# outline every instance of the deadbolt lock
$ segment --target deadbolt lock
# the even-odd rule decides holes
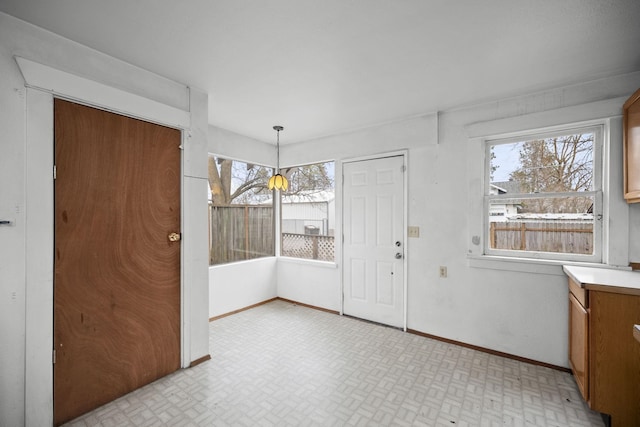
[[[172,232],[174,233],[170,233],[168,236],[169,241],[174,242],[180,241],[181,239],[181,237],[179,233],[178,233]]]

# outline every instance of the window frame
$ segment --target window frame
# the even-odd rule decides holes
[[[287,195],[279,191],[277,197],[278,209],[278,215],[277,219],[278,225],[277,230],[278,252],[277,257],[289,260],[294,260],[305,263],[315,263],[337,265],[336,257],[338,240],[337,242],[335,230],[333,235],[328,234],[323,236],[329,237],[333,237],[334,241],[333,248],[333,256],[331,260],[326,260],[300,257],[288,254],[283,256],[283,228],[282,224],[283,218],[283,197]],[[315,161],[281,167],[281,170],[292,169],[308,166],[331,163],[333,163],[333,192],[334,196],[333,211],[334,226],[337,226],[336,186],[336,167],[338,162],[335,158],[329,160]],[[331,216],[329,210],[329,204],[327,201],[327,214],[329,220]],[[290,183],[290,189],[292,188]]]
[[[604,176],[604,162],[603,164],[605,133],[605,123],[597,123],[566,125],[537,129],[524,132],[515,132],[508,135],[494,136],[483,138],[483,148],[484,158],[482,194],[483,200],[482,224],[483,230],[483,255],[526,259],[598,263],[603,262],[604,208],[603,200]],[[525,142],[534,140],[580,133],[594,133],[593,152],[593,168],[592,187],[591,191],[561,192],[530,193],[490,194],[491,183],[491,147],[517,142]],[[593,197],[593,254],[580,254],[519,250],[496,249],[491,248],[490,235],[490,206],[492,202],[509,199],[526,199],[559,198],[562,197]]]
[[[215,263],[211,265],[211,249],[212,245],[211,241],[212,235],[211,210],[212,205],[209,200],[208,207],[207,213],[208,217],[208,244],[209,248],[208,252],[209,268],[213,268],[226,266],[241,263],[257,261],[267,258],[273,258],[277,257],[277,244],[279,231],[276,226],[278,222],[276,203],[278,199],[275,195],[276,191],[271,189],[271,206],[272,212],[271,216],[272,238],[272,243],[271,254],[265,254],[260,256],[247,259],[241,259]],[[208,157],[219,158],[236,162],[240,162],[248,165],[249,164],[265,168],[270,171],[269,177],[275,174],[275,167],[265,164],[227,155],[219,154],[215,152],[208,152]],[[228,207],[254,206],[255,205],[237,204],[232,203]],[[207,175],[207,184],[210,178]]]

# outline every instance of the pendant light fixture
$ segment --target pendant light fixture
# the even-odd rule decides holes
[[[277,161],[276,174],[270,178],[268,182],[268,187],[270,191],[274,189],[282,191],[287,191],[289,185],[288,181],[286,177],[280,174],[279,161],[279,133],[283,130],[283,126],[273,126],[273,129],[277,131]]]

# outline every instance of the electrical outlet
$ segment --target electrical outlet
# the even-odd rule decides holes
[[[445,266],[440,266],[439,269],[439,276],[442,278],[446,278],[447,276],[447,267]]]
[[[417,226],[408,226],[408,237],[413,238],[418,238],[419,236],[419,227]]]

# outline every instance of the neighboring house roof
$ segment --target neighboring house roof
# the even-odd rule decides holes
[[[522,193],[520,182],[516,181],[500,181],[498,182],[492,182],[490,185],[495,188],[500,192],[497,194],[512,193]]]

